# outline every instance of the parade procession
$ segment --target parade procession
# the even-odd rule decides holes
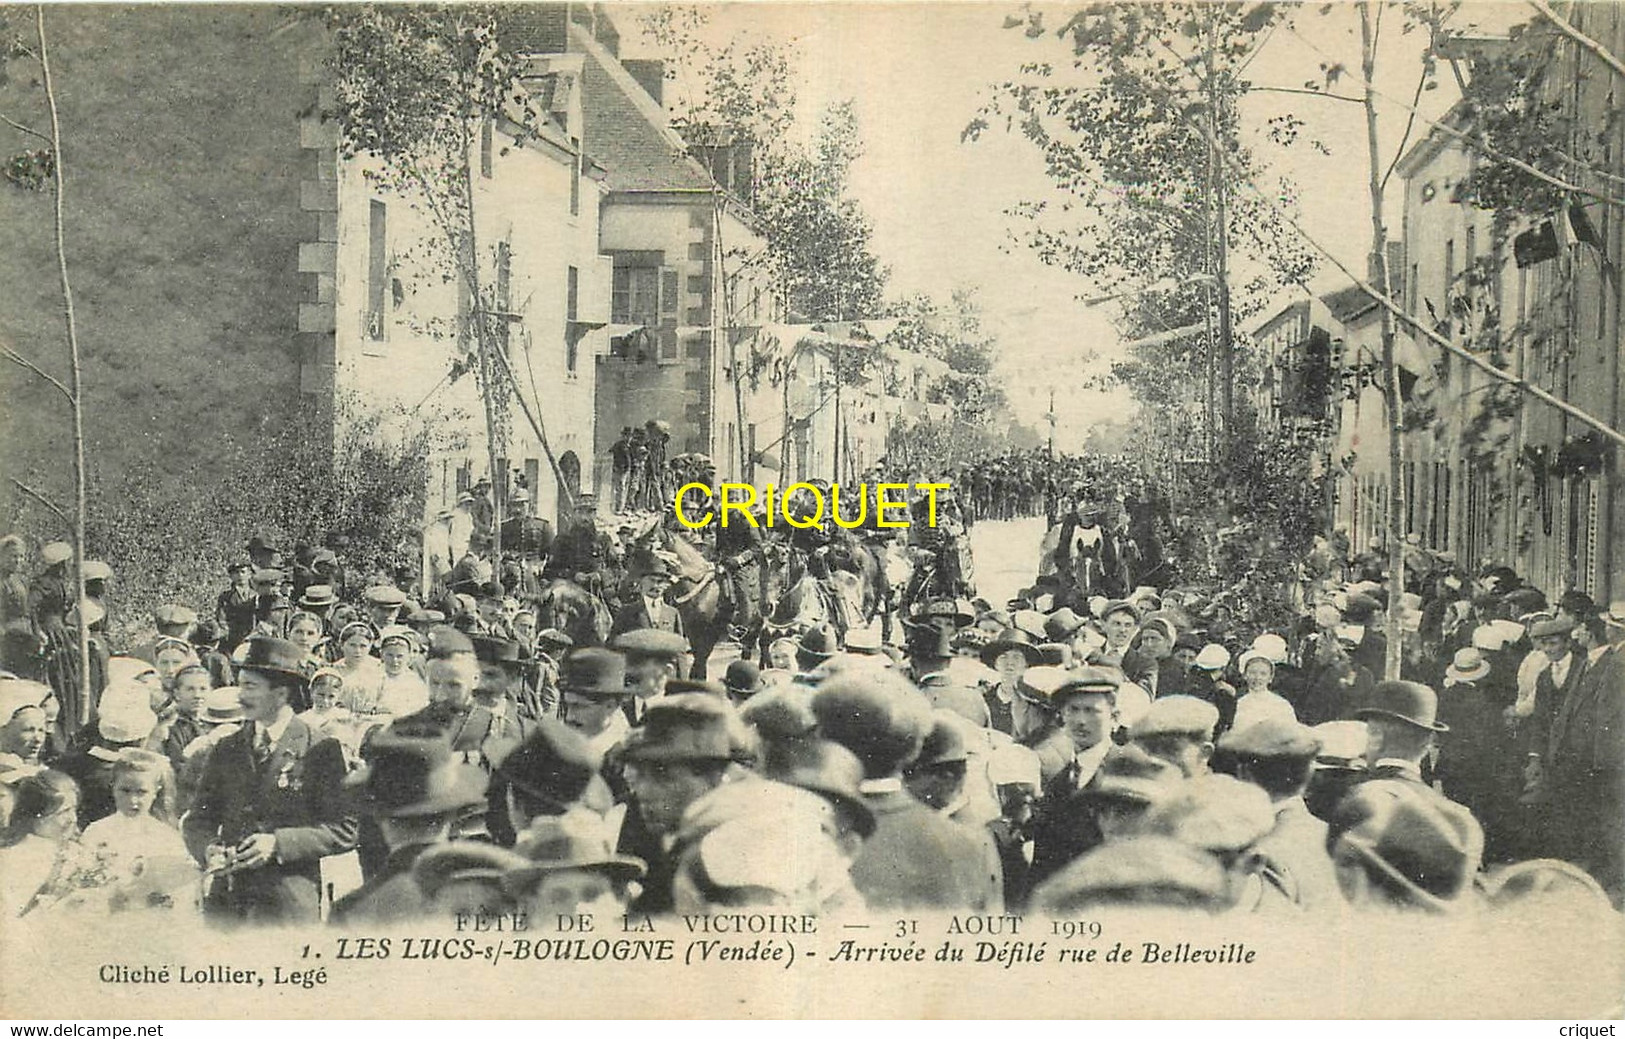
[[[210,954],[279,929],[334,936],[282,983],[394,945],[451,957],[472,928],[509,927],[524,960],[680,961],[674,936],[808,941],[821,962],[883,971],[928,955],[915,918],[946,919],[979,961],[1017,972],[1110,938],[1114,919],[1175,922],[1134,936],[1146,964],[1244,969],[1269,930],[1484,928],[1610,948],[1625,911],[1625,373],[1621,369],[1625,5],[1350,3],[624,6],[617,4],[0,7],[1,222],[0,379],[0,934],[211,935]],[[197,956],[180,983],[246,987],[245,961]],[[102,986],[155,984],[161,965],[134,957],[97,968]]]

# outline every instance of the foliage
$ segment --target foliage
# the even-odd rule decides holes
[[[682,89],[673,92],[674,124],[697,159],[708,160],[716,149],[730,149],[746,160],[747,175],[729,187],[749,204],[752,222],[766,242],[758,257],[736,250],[727,257],[743,265],[759,264],[771,277],[791,314],[808,321],[851,321],[880,315],[887,272],[870,250],[873,226],[850,192],[850,170],[863,151],[861,131],[850,100],[830,104],[809,134],[800,133],[793,54],[781,45],[737,36],[718,46],[710,41],[707,16],[696,8],[661,5],[640,18],[645,34],[671,58],[670,76]]]
[[[1204,322],[1211,305],[1210,281],[1195,278],[1213,271],[1213,214],[1218,191],[1226,195],[1227,242],[1270,276],[1232,291],[1238,321],[1259,306],[1267,289],[1298,281],[1310,272],[1310,256],[1270,204],[1235,189],[1243,178],[1262,178],[1259,160],[1238,142],[1238,102],[1252,86],[1244,75],[1247,62],[1282,15],[1274,4],[1193,4],[1097,5],[1079,10],[1052,33],[1039,9],[1004,24],[1051,48],[1058,39],[1071,52],[1058,62],[1048,54],[1022,66],[1018,75],[993,87],[993,98],[965,129],[971,140],[1000,124],[1008,132],[1018,132],[1039,149],[1055,197],[1030,201],[1013,210],[1021,238],[1047,263],[1081,274],[1106,294],[1127,293],[1119,325],[1131,341]],[[1130,349],[1129,357],[1113,367],[1112,376],[1153,409],[1171,408],[1201,395],[1210,347],[1206,333]],[[1209,135],[1232,161],[1216,163],[1210,153]],[[1167,291],[1144,292],[1146,286],[1161,283]]]
[[[507,344],[509,300],[502,299],[498,277],[486,277],[497,265],[501,246],[481,252],[475,210],[474,157],[485,134],[501,135],[503,154],[534,138],[546,120],[524,85],[525,61],[501,45],[497,29],[503,9],[495,5],[451,4],[389,7],[347,5],[328,9],[327,20],[334,40],[335,106],[329,115],[338,121],[343,155],[377,160],[364,171],[377,186],[427,211],[440,237],[416,243],[403,258],[415,261],[428,283],[457,284],[472,302],[467,327],[453,330],[478,344],[478,356],[454,361],[452,376],[474,371],[486,405],[489,449],[493,462],[508,441],[512,389],[502,363],[493,356]]]
[[[132,469],[92,474],[92,509],[86,533],[91,556],[105,559],[114,567],[110,616],[116,643],[146,630],[154,606],[181,601],[209,616],[215,595],[225,587],[225,566],[242,558],[249,536],[261,531],[286,548],[301,542],[319,546],[328,535],[344,535],[350,541],[341,556],[353,580],[375,573],[415,572],[432,457],[467,449],[444,431],[460,427],[443,416],[413,416],[401,410],[390,415],[363,408],[357,398],[341,398],[336,416],[311,408],[287,424],[222,439],[207,458],[194,459],[177,475],[174,459],[155,459]],[[191,490],[184,498],[161,490],[178,475]]]

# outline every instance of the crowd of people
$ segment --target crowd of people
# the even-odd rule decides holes
[[[5,637],[0,700],[0,914],[199,912],[218,923],[397,922],[484,910],[671,913],[767,905],[820,913],[922,909],[1064,913],[1147,904],[1205,913],[1313,914],[1348,908],[1448,915],[1560,904],[1608,916],[1625,888],[1625,601],[1602,607],[1572,590],[1553,603],[1502,566],[1471,573],[1441,558],[1392,590],[1380,551],[1319,567],[1288,630],[1254,632],[1228,622],[1210,594],[1143,584],[1110,597],[1058,576],[1053,560],[1010,602],[927,595],[911,606],[895,645],[870,624],[813,623],[777,631],[761,657],[721,650],[722,678],[701,679],[665,574],[644,572],[618,604],[604,645],[546,627],[520,573],[464,559],[445,588],[417,589],[379,573],[352,582],[332,549],[283,554],[270,536],[255,537],[206,611],[176,602],[154,611],[151,633],[114,649],[105,630],[105,587],[65,588],[72,550],[48,543],[31,569],[22,537],[0,540],[0,611]],[[90,681],[75,667],[79,624],[96,633]],[[1067,489],[1052,526],[1099,510]],[[335,863],[355,856],[359,886],[332,888]],[[1384,681],[1389,641],[1400,641],[1401,676]],[[1388,596],[1400,596],[1398,630],[1386,630]]]

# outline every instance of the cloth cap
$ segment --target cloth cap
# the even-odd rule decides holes
[[[523,861],[507,867],[502,876],[502,887],[512,895],[532,887],[545,873],[567,869],[599,870],[626,882],[645,875],[646,866],[642,859],[621,854],[612,849],[603,825],[589,813],[569,812],[561,815],[539,817],[517,838],[513,852]]]
[[[514,640],[488,635],[475,635],[471,637],[477,659],[484,663],[518,666],[522,663],[519,644]]]
[[[1127,801],[1142,805],[1153,805],[1171,795],[1183,777],[1177,767],[1148,753],[1134,744],[1111,747],[1091,782],[1080,792],[1080,796],[1097,799]]]
[[[400,607],[406,603],[406,594],[401,590],[391,585],[375,585],[367,588],[363,593],[363,597],[369,605],[384,607]]]
[[[933,724],[933,711],[925,696],[895,673],[878,669],[847,672],[821,685],[810,702],[820,736],[844,745],[858,757],[868,778],[888,777],[916,758]]]
[[[1211,704],[1195,697],[1183,695],[1171,695],[1156,699],[1130,731],[1131,739],[1138,739],[1161,735],[1182,735],[1210,741],[1219,720],[1218,709]]]
[[[1230,906],[1230,881],[1217,858],[1175,839],[1162,836],[1136,836],[1103,845],[1077,859],[1043,883],[1034,892],[1031,903],[1036,911],[1056,915],[1086,911],[1102,906],[1131,905],[1156,905],[1218,912]]]
[[[968,761],[968,756],[964,729],[967,724],[960,715],[939,708],[933,712],[933,725],[924,740],[920,751],[910,768],[919,768],[933,765]]]
[[[110,565],[104,561],[95,559],[88,559],[81,565],[81,575],[84,582],[97,581],[105,581],[113,578],[114,572]]]
[[[1136,624],[1140,621],[1142,615],[1138,606],[1127,600],[1113,600],[1108,603],[1099,615],[1103,621],[1114,613],[1126,612],[1133,618]]]
[[[1239,726],[1226,733],[1218,742],[1218,750],[1243,758],[1276,759],[1311,759],[1321,751],[1322,740],[1315,730],[1287,718],[1267,717],[1244,727]]]
[[[40,708],[47,697],[53,695],[51,688],[43,684],[23,679],[8,678],[0,681],[0,725],[5,725],[20,711],[30,708]]]
[[[1273,829],[1276,819],[1270,799],[1262,788],[1225,775],[1207,774],[1188,779],[1178,785],[1169,797],[1155,804],[1143,821],[1143,832],[1172,837],[1198,849],[1218,853],[1236,852],[1248,847]]]
[[[1086,665],[1068,671],[1060,685],[1051,695],[1051,702],[1058,708],[1068,699],[1075,695],[1103,694],[1115,697],[1119,686],[1123,684],[1122,674],[1114,669]]]
[[[1529,631],[1531,638],[1539,638],[1555,636],[1568,636],[1573,630],[1575,626],[1573,619],[1561,618],[1553,618],[1539,621],[1532,625]]]
[[[683,636],[667,631],[646,628],[625,632],[612,641],[611,648],[620,652],[631,658],[654,658],[674,661],[689,649],[689,643]]]
[[[179,604],[166,604],[155,609],[153,615],[155,624],[162,626],[180,626],[194,624],[197,620],[197,613],[189,607]]]
[[[1267,690],[1255,693],[1245,693],[1238,699],[1231,724],[1233,729],[1242,729],[1268,718],[1293,723],[1297,721],[1296,713],[1290,701],[1276,693]]]

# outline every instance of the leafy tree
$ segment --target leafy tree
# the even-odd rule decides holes
[[[473,356],[457,359],[449,375],[474,372],[484,406],[489,467],[495,478],[509,439],[511,406],[528,407],[517,393],[507,351],[511,302],[502,298],[499,279],[490,275],[500,265],[501,246],[482,246],[476,208],[475,161],[483,161],[484,137],[501,135],[503,152],[522,146],[537,135],[545,120],[524,84],[524,59],[502,46],[498,31],[502,10],[492,4],[390,6],[347,6],[331,8],[326,16],[334,42],[335,103],[333,113],[341,132],[341,152],[347,157],[368,156],[365,175],[383,188],[427,212],[439,235],[418,245],[417,257],[430,281],[457,285],[470,302],[467,326],[454,331],[474,342]],[[496,528],[500,529],[502,496],[498,494]]]

